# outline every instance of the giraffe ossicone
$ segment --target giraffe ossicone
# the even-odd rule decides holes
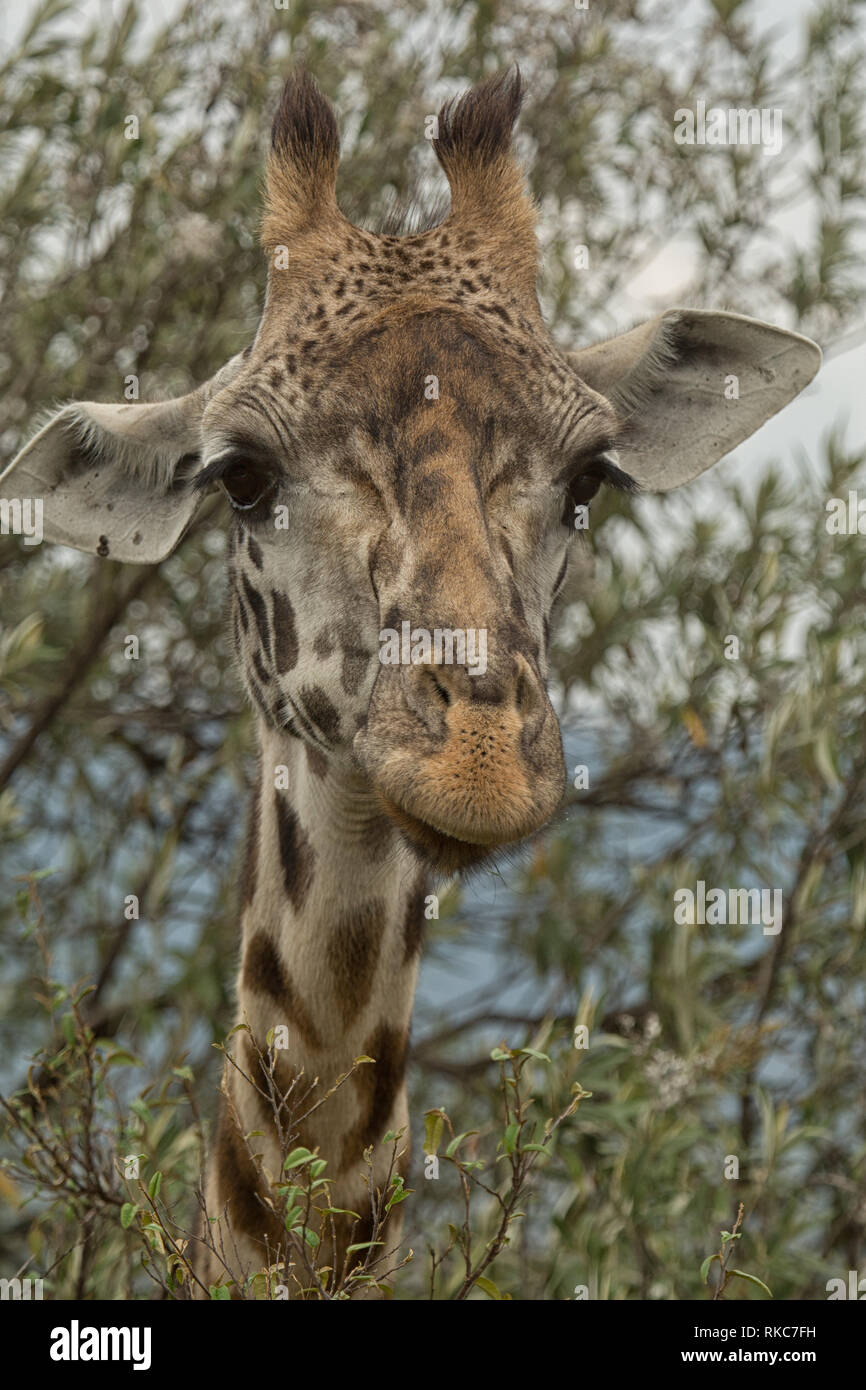
[[[234,1276],[237,1288],[265,1263],[298,1262],[274,1199],[287,1144],[304,1145],[327,1160],[332,1203],[360,1213],[352,1241],[361,1246],[377,1232],[375,1193],[392,1181],[393,1156],[382,1136],[409,1129],[404,1068],[430,875],[467,869],[543,828],[557,809],[566,783],[560,732],[546,689],[550,613],[565,579],[576,513],[602,484],[664,492],[701,474],[791,400],[814,377],[821,353],[809,339],[736,314],[674,309],[609,341],[569,352],[556,347],[537,305],[535,212],[511,146],[522,86],[514,70],[487,81],[441,109],[434,149],[451,186],[451,210],[439,225],[411,236],[378,235],[349,224],[335,199],[339,148],[335,112],[307,74],[290,77],[274,119],[262,240],[268,263],[268,293],[255,341],[199,389],[177,400],[151,404],[80,403],[66,406],[45,425],[0,479],[0,498],[41,497],[45,539],[131,562],[157,563],[179,543],[206,492],[218,486],[227,493],[228,565],[237,664],[260,725],[259,779],[250,816],[243,893],[238,1022],[208,1186],[211,1241],[202,1282]],[[381,661],[380,633],[409,631],[485,633],[485,670],[433,659]],[[349,1235],[340,1233],[326,1263],[344,1268]],[[310,1088],[329,1085],[352,1073],[319,1108]]]

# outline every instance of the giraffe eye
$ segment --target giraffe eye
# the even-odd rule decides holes
[[[596,495],[603,481],[598,475],[584,474],[574,479],[569,485],[568,494],[570,501],[575,505],[586,504]]]
[[[274,484],[274,478],[259,465],[240,460],[232,463],[219,479],[219,483],[227,495],[233,508],[246,511],[254,508],[272,488]]]
[[[562,524],[572,530],[575,524],[575,508],[582,505],[587,505],[599,490],[603,479],[597,475],[587,473],[583,473],[574,477],[567,485],[563,508]]]

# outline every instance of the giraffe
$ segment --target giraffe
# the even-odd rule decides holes
[[[351,1240],[363,1246],[377,1230],[370,1198],[407,1171],[409,1119],[404,1075],[427,896],[441,876],[472,869],[544,828],[559,806],[566,781],[560,730],[546,687],[551,614],[565,582],[576,514],[602,486],[662,493],[698,477],[791,400],[819,369],[820,351],[805,337],[735,313],[674,308],[607,341],[568,350],[557,347],[538,307],[535,210],[511,141],[523,94],[514,69],[488,79],[441,108],[433,147],[450,186],[450,210],[437,225],[403,237],[360,230],[342,216],[336,198],[339,141],[335,111],[306,71],[289,76],[273,121],[261,238],[268,266],[266,299],[255,340],[208,381],[179,400],[141,404],[73,403],[55,413],[0,477],[0,497],[42,499],[45,539],[129,562],[156,564],[177,547],[207,492],[225,493],[230,617],[239,672],[259,725],[258,777],[249,815],[239,918],[238,1025],[222,1085],[221,1110],[207,1184],[208,1226],[217,1235],[202,1266],[204,1285],[231,1270],[233,1294],[286,1248],[285,1228],[271,1199],[287,1140],[326,1159],[333,1205],[358,1212]],[[432,655],[425,632],[485,634],[484,666]],[[409,660],[384,661],[384,638],[409,628]],[[303,1117],[283,1134],[289,1098],[304,1095]],[[349,1236],[334,1238],[329,1263],[345,1262]],[[386,1228],[390,1244],[399,1241],[399,1205]],[[310,1095],[345,1078],[320,1107]]]

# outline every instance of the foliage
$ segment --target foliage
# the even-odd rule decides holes
[[[866,1189],[863,1004],[866,891],[862,546],[826,532],[825,500],[864,483],[863,458],[829,430],[818,479],[799,484],[790,458],[748,490],[714,478],[676,502],[612,498],[592,511],[593,582],[578,572],[560,612],[554,664],[570,754],[593,771],[558,825],[479,893],[452,884],[429,938],[428,973],[482,951],[495,978],[465,1006],[422,990],[409,1078],[414,1151],[405,1233],[416,1254],[393,1285],[396,1298],[686,1298],[715,1295],[700,1271],[718,1231],[744,1214],[741,1262],[780,1298],[823,1298],[826,1279],[863,1266]],[[3,180],[0,448],[11,457],[46,404],[61,398],[120,399],[130,373],[148,400],[190,389],[251,339],[265,281],[256,228],[268,113],[290,62],[304,57],[341,110],[344,151],[339,196],[347,215],[376,226],[392,205],[442,193],[423,123],[444,97],[518,55],[530,89],[520,136],[541,210],[542,302],[560,340],[574,345],[626,325],[625,282],[674,246],[693,273],[682,300],[757,313],[827,340],[855,323],[863,304],[864,79],[862,7],[849,0],[818,5],[784,58],[745,3],[702,3],[674,46],[669,6],[625,0],[590,9],[466,0],[433,5],[189,3],[162,29],[139,0],[117,6],[112,25],[70,26],[71,5],[44,0],[0,66]],[[124,1298],[183,1292],[184,1234],[194,1222],[201,1153],[216,1101],[219,1044],[230,1022],[238,835],[252,749],[252,726],[230,666],[224,631],[221,514],[211,507],[177,554],[151,573],[2,540],[0,801],[7,1166],[0,1174],[2,1268],[44,1275],[51,1295]],[[703,93],[722,106],[783,106],[787,139],[781,154],[677,146],[672,113]],[[780,934],[675,924],[673,893],[698,881],[781,887],[787,916]],[[278,1198],[304,1215],[325,1155],[305,1160]],[[437,1182],[424,1178],[424,1115],[430,1154],[450,1135]],[[725,1297],[765,1298],[763,1288],[739,1278]],[[123,1158],[144,1153],[140,1180],[124,1179]],[[124,659],[124,635],[139,634],[143,660]],[[360,1274],[388,1282],[361,1251]],[[127,114],[139,117],[139,139],[123,137]],[[590,248],[589,270],[574,269],[578,245]]]

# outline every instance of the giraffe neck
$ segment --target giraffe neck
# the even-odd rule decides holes
[[[316,1149],[327,1162],[332,1204],[367,1214],[371,1208],[361,1159],[365,1148],[374,1144],[373,1182],[385,1180],[391,1149],[379,1142],[387,1130],[408,1129],[404,1071],[424,918],[424,881],[417,862],[382,813],[366,781],[299,742],[261,724],[259,778],[248,829],[241,918],[242,950],[238,986],[238,1021],[250,1029],[235,1035],[234,1054],[245,1075],[260,1077],[261,1057],[274,1039],[274,1072],[283,1095],[292,1087],[283,1141]],[[259,1241],[266,1235],[271,1248],[283,1232],[265,1222],[258,1179],[248,1151],[260,1152],[265,1173],[274,1180],[279,1172],[280,1146],[272,1108],[230,1064],[208,1198],[209,1215],[219,1215],[228,1201],[233,1240],[243,1235],[242,1253],[255,1270],[263,1265]],[[372,1056],[307,1119],[298,1121],[360,1055]],[[242,1136],[258,1129],[264,1136],[247,1143]],[[371,1238],[355,1231],[354,1241]]]

